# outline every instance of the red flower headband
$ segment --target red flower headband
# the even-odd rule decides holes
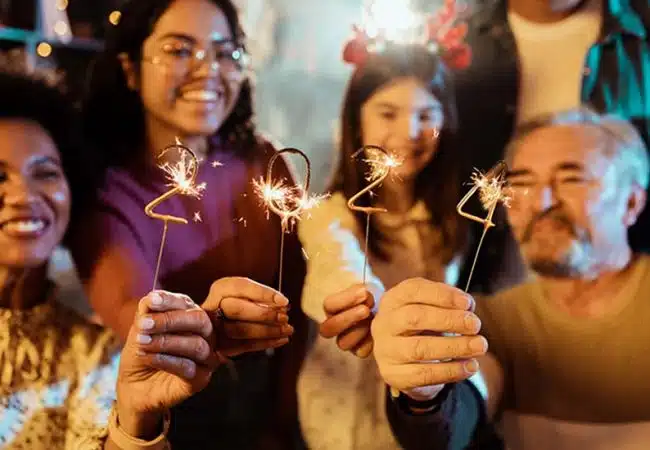
[[[468,67],[471,62],[471,48],[464,42],[468,29],[466,22],[457,23],[460,10],[456,4],[455,0],[444,0],[444,5],[438,12],[427,19],[426,23],[425,38],[423,44],[433,52],[437,53],[449,68],[461,70]],[[370,38],[364,29],[358,26],[353,26],[354,36],[345,46],[343,52],[343,60],[358,67],[364,64],[374,45],[384,40],[380,37]]]

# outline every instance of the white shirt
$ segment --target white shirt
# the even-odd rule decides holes
[[[580,10],[559,22],[544,24],[531,22],[512,12],[508,12],[508,20],[516,41],[519,56],[521,77],[517,121],[521,123],[542,115],[574,108],[581,105],[581,92],[584,73],[584,63],[588,51],[598,38],[602,23],[602,0],[589,0]]]

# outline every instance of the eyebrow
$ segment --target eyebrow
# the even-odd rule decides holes
[[[379,102],[373,106],[377,108],[396,109],[407,109],[403,106],[386,102]],[[425,110],[442,110],[441,106],[437,104],[432,104],[430,105],[422,106],[414,109],[422,111]]]
[[[528,169],[520,169],[518,170],[509,170],[507,174],[507,178],[509,179],[510,178],[522,176],[530,175],[532,174],[530,170]]]
[[[31,166],[50,163],[60,166],[62,165],[60,159],[50,156],[38,156],[29,161],[29,165]],[[6,161],[0,160],[0,167],[5,168],[9,166],[9,165]]]
[[[555,167],[555,170],[558,171],[562,170],[569,171],[582,171],[584,170],[584,166],[580,164],[576,163],[563,163]]]
[[[185,41],[194,44],[198,42],[196,38],[190,35],[184,33],[174,32],[169,32],[159,37],[158,40],[171,39],[176,39]],[[235,41],[233,38],[223,37],[219,39],[210,40],[213,43],[234,43]]]

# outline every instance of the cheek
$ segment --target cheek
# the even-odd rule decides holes
[[[174,101],[177,84],[173,78],[167,75],[161,70],[155,70],[156,68],[149,65],[143,65],[142,70],[140,88],[139,92],[145,111],[150,114],[157,115],[163,114],[172,108]]]
[[[55,210],[59,227],[64,230],[67,228],[70,217],[71,206],[71,202],[69,186],[65,183],[63,183],[56,187],[48,194],[52,205]]]

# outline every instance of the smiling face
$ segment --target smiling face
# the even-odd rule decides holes
[[[437,150],[439,132],[444,122],[442,105],[417,79],[408,77],[399,79],[377,90],[363,105],[361,109],[362,144],[379,146],[394,154],[404,162],[392,172],[402,181],[412,181],[429,163]]]
[[[617,258],[627,246],[627,229],[636,219],[639,210],[635,192],[639,188],[622,180],[614,157],[607,154],[606,146],[614,145],[613,140],[596,127],[585,125],[551,126],[536,130],[521,140],[512,158],[510,180],[513,191],[513,201],[508,213],[510,223],[526,259],[537,272],[551,276],[575,276],[586,275],[594,268],[604,265],[612,258]]]
[[[152,134],[162,127],[180,136],[208,136],[214,134],[228,117],[236,103],[244,76],[238,58],[243,56],[223,13],[213,2],[206,0],[175,0],[161,16],[143,46],[140,73],[137,77],[130,66],[125,66],[130,86],[139,91],[145,110],[146,119]]]
[[[42,127],[34,123],[18,119],[12,120],[2,119],[0,125],[0,218],[0,266],[15,269],[37,267],[47,262],[55,248],[62,240],[70,219],[70,191],[63,172],[59,154],[52,140]]]

